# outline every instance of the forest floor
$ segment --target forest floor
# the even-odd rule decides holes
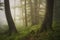
[[[59,27],[54,27],[55,32],[54,30],[54,32],[50,30],[49,30],[46,32],[39,33],[39,31],[37,34],[37,30],[41,27],[37,25],[30,27],[25,27],[27,28],[23,27],[25,28],[20,27],[22,28],[17,28],[19,33],[15,34],[13,34],[10,36],[9,36],[6,34],[1,35],[0,33],[0,40],[60,40],[60,27],[58,26]],[[57,26],[56,24],[55,26]]]

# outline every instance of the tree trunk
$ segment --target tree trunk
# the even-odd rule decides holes
[[[8,24],[9,28],[9,34],[14,33],[18,32],[17,31],[14,23],[11,15],[10,8],[9,0],[4,0],[5,6],[5,13]]]
[[[30,2],[30,7],[31,19],[32,26],[35,25],[39,24],[39,11],[38,8],[39,10],[38,6],[39,8],[38,1],[39,0],[34,0],[34,4],[32,1],[33,0],[28,1]]]
[[[25,1],[25,26],[28,26],[27,21],[27,17],[26,6],[26,0]]]
[[[39,24],[39,11],[38,8],[39,10],[38,0],[34,0],[34,23],[35,25]]]
[[[46,12],[45,17],[43,23],[41,27],[42,27],[40,31],[40,32],[47,31],[47,28],[51,29],[52,30],[53,30],[52,26],[53,16],[53,12],[54,0],[45,0],[47,1],[46,8]]]
[[[34,25],[34,17],[33,8],[33,4],[31,0],[29,1],[30,5],[30,10],[31,18],[31,22],[32,24],[30,25]]]

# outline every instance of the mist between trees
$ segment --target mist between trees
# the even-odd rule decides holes
[[[1,40],[26,40],[24,39],[29,40],[59,40],[59,38],[54,36],[57,36],[55,35],[59,36],[57,34],[59,34],[60,32],[58,33],[60,27],[59,23],[60,25],[60,20],[59,22],[60,18],[59,19],[60,15],[60,11],[59,13],[60,8],[60,4],[59,6],[60,1],[58,0],[0,0],[0,32],[1,36],[0,34]],[[1,37],[2,36],[4,37]]]

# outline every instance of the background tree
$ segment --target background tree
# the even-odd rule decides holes
[[[39,24],[39,9],[40,5],[37,4],[41,4],[39,2],[39,0],[32,0],[34,1],[30,0],[29,0],[30,8],[31,20],[32,25],[36,25]]]
[[[26,0],[25,1],[25,24],[26,22],[25,26],[28,26],[27,21],[27,16],[26,5]]]

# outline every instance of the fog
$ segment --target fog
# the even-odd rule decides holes
[[[22,22],[23,20],[21,20],[22,19],[22,12],[20,7],[20,0],[9,0],[10,1],[10,10],[11,10],[11,14],[13,19],[13,21],[15,17],[15,24],[18,24],[21,23],[22,26]],[[7,24],[6,16],[5,16],[5,10],[4,10],[4,7],[2,7],[3,10],[0,10],[0,27],[4,25],[9,25]],[[1,2],[3,2],[4,3],[4,0],[1,0]],[[19,6],[19,7],[16,7],[16,6]],[[0,7],[1,8],[1,7]]]

